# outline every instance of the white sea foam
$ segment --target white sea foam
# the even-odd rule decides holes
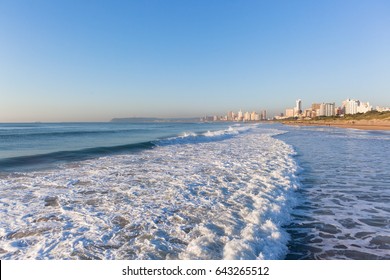
[[[193,143],[191,144],[222,140],[226,139],[248,132],[256,126],[252,125],[244,125],[246,126],[238,125],[234,125],[227,128],[228,129],[213,131],[209,131],[202,133],[189,132],[185,132],[178,136],[173,137],[166,139],[155,141],[154,143],[159,146],[177,144],[188,144]]]
[[[298,168],[293,158],[294,152],[290,145],[274,138],[280,131],[253,127],[234,126],[226,130],[195,135],[188,132],[177,138],[158,142],[156,148],[133,154],[107,157],[64,165],[62,170],[21,173],[0,179],[0,258],[5,259],[211,259],[282,259],[287,251],[288,235],[282,226],[289,221],[289,213],[294,201],[294,191],[298,184],[296,173]]]

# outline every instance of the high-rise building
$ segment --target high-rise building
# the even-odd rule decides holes
[[[264,110],[261,112],[261,116],[260,119],[263,120],[267,120],[267,117],[266,110]]]
[[[320,106],[319,110],[318,111],[318,116],[325,116],[325,103],[321,103]]]
[[[254,111],[252,112],[250,117],[252,121],[258,121],[259,119],[259,115]]]
[[[345,109],[345,114],[356,114],[357,112],[357,107],[358,107],[360,102],[358,100],[348,99],[342,103],[342,104]]]
[[[294,109],[292,108],[288,108],[287,110],[286,108],[285,114],[286,118],[293,117],[294,117]]]
[[[320,105],[322,104],[318,103],[313,103],[311,108],[312,108],[313,111],[320,109]]]
[[[248,112],[247,111],[244,115],[244,121],[250,121],[251,119],[251,114]]]
[[[297,99],[299,100],[296,100],[296,105],[294,109],[294,115],[296,116],[302,113],[301,104],[301,102],[302,104],[301,99]]]
[[[313,112],[311,108],[307,108],[309,109],[305,109],[303,113],[304,117],[311,118],[312,116],[312,112]]]
[[[348,99],[344,101],[343,100],[342,106],[344,109],[345,114],[349,114],[366,113],[372,110],[372,106],[368,103],[370,102],[361,102],[358,100]]]
[[[233,111],[229,111],[227,115],[227,120],[229,121],[233,121],[234,119],[234,112]]]
[[[238,121],[242,121],[243,119],[243,114],[240,108],[240,112],[239,110],[237,118]]]
[[[321,104],[320,105],[319,112],[318,116],[334,116],[335,114],[335,103],[323,103]]]
[[[335,110],[335,115],[343,115],[344,113],[344,111],[342,107],[336,107]]]
[[[325,103],[325,115],[328,116],[334,116],[336,111],[335,109],[336,109],[335,103],[334,102],[332,103]]]
[[[360,102],[359,107],[358,105],[357,112],[360,113],[368,113],[366,112],[372,111],[372,106],[368,103],[370,102]]]

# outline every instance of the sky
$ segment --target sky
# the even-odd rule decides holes
[[[277,0],[114,0],[108,1],[88,0],[0,0],[0,122],[61,121],[107,121],[115,117],[191,117],[226,113],[231,110],[255,111],[266,110],[271,114],[283,112],[286,107],[294,107],[296,99],[302,99],[303,109],[315,102],[334,102],[338,105],[347,98],[369,101],[372,105],[390,106],[390,0],[287,1]]]

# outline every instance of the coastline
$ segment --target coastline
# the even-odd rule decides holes
[[[331,127],[348,128],[364,130],[390,130],[390,121],[384,120],[344,120],[322,121],[312,121],[298,120],[296,121],[283,121],[282,123],[286,125],[310,126],[324,126]]]

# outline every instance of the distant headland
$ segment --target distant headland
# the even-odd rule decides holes
[[[114,118],[109,122],[126,123],[141,123],[160,122],[199,122],[199,118],[198,117],[188,118],[162,118],[144,117],[130,117],[126,118]]]

